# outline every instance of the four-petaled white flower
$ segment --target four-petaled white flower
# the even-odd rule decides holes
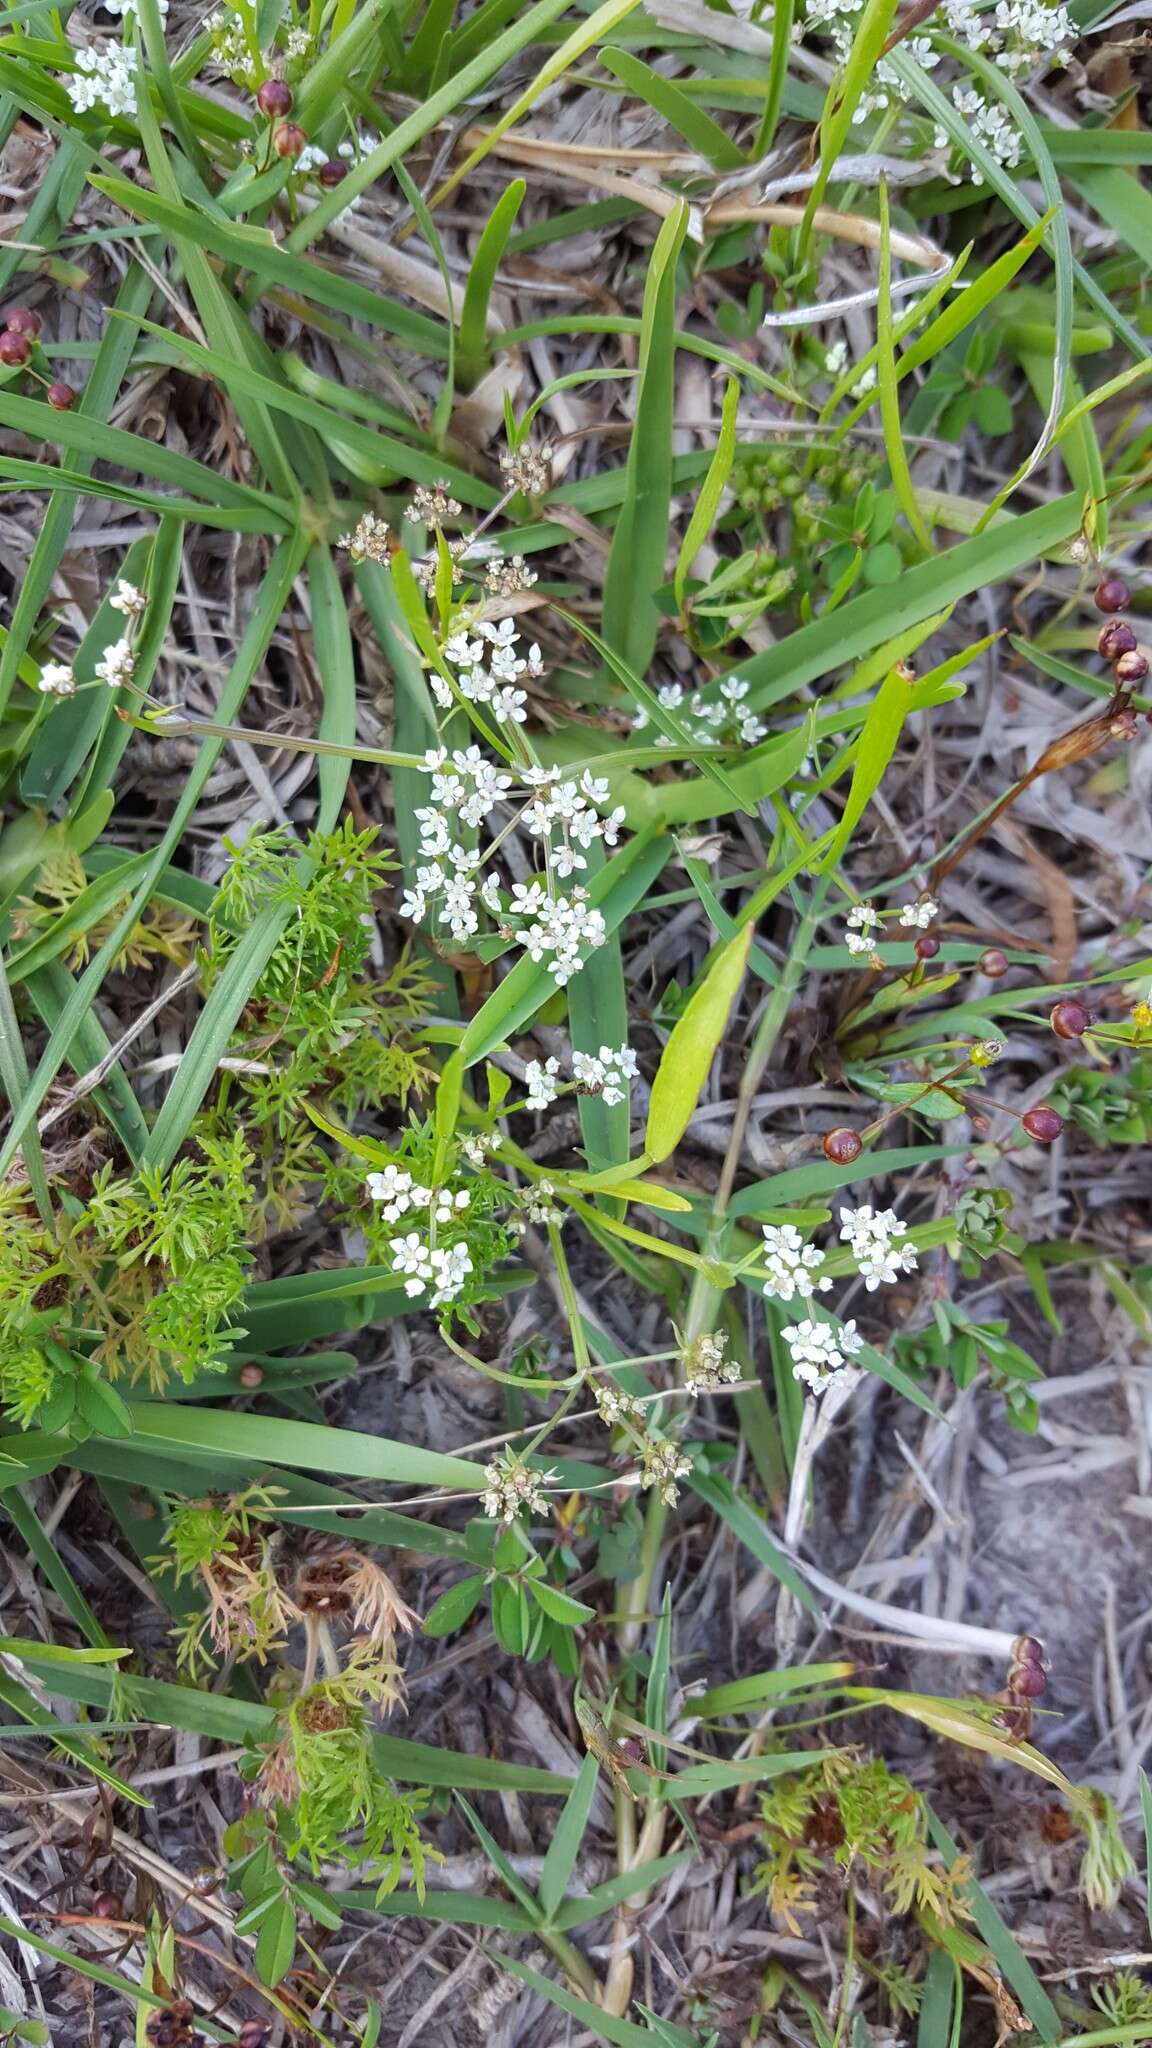
[[[903,1243],[908,1226],[892,1209],[875,1212],[871,1205],[863,1205],[856,1209],[841,1209],[841,1239],[847,1242],[858,1261],[859,1270],[869,1292],[873,1292],[883,1283],[893,1283],[900,1275],[917,1271],[917,1257],[914,1247]]]
[[[809,1300],[816,1291],[827,1291],[832,1282],[826,1277],[818,1277],[825,1260],[824,1252],[805,1240],[795,1225],[787,1224],[780,1226],[764,1226],[765,1272],[763,1291],[766,1297],[787,1303],[796,1298]]]
[[[41,693],[70,698],[74,694],[76,686],[72,667],[67,664],[50,662],[43,665],[38,682],[38,687]]]

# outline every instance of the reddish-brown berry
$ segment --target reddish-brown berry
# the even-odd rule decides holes
[[[249,1362],[240,1367],[238,1377],[241,1385],[248,1389],[255,1389],[262,1385],[265,1377],[264,1368],[256,1362]]]
[[[270,78],[261,83],[256,95],[257,105],[264,114],[271,118],[282,119],[290,113],[293,105],[293,94],[288,85],[282,80]]]
[[[1137,648],[1137,638],[1130,625],[1125,620],[1111,620],[1100,629],[1097,642],[1097,650],[1105,659],[1112,660]]]
[[[49,404],[54,410],[69,411],[75,402],[76,394],[73,388],[66,381],[58,380],[49,385],[46,395]]]
[[[981,954],[978,964],[981,971],[986,977],[995,979],[1002,976],[1008,971],[1009,963],[1003,951],[998,948],[988,948]]]
[[[6,330],[0,333],[0,362],[9,367],[19,367],[27,364],[32,352],[31,340],[22,332],[14,330]]]
[[[319,167],[317,174],[320,184],[328,189],[334,189],[342,183],[348,174],[348,164],[344,161],[336,157],[327,161]]]
[[[1040,1664],[1026,1663],[1017,1667],[1013,1672],[1011,1678],[1011,1690],[1018,1695],[1028,1699],[1040,1698],[1047,1689],[1048,1679]]]
[[[5,325],[9,331],[23,333],[34,339],[39,335],[42,329],[42,321],[40,316],[29,308],[18,306],[9,311],[5,318]]]
[[[1037,1637],[1023,1634],[1014,1641],[1012,1649],[1014,1659],[1021,1662],[1038,1664],[1042,1667],[1046,1665],[1044,1645]]]
[[[1040,1104],[1023,1114],[1021,1121],[1024,1129],[1036,1142],[1046,1144],[1054,1142],[1062,1133],[1063,1121],[1057,1112],[1048,1104]]]
[[[822,1148],[827,1159],[836,1165],[849,1165],[859,1158],[863,1149],[863,1141],[856,1131],[848,1127],[839,1127],[829,1132],[823,1139]]]
[[[277,126],[273,134],[273,146],[277,154],[284,158],[297,157],[307,145],[307,138],[303,130],[295,123],[284,121]]]
[[[1058,1001],[1050,1013],[1051,1026],[1056,1035],[1065,1039],[1078,1039],[1090,1028],[1093,1020],[1091,1013],[1074,999]]]
[[[1123,652],[1113,663],[1113,672],[1118,682],[1128,685],[1142,682],[1149,674],[1149,661],[1145,654],[1139,648]]]
[[[101,1891],[94,1896],[91,1909],[96,1917],[109,1920],[120,1920],[123,1916],[123,1898],[113,1891]]]
[[[236,2048],[263,2048],[268,2036],[268,2028],[265,2023],[257,2019],[248,2019],[242,2025],[236,2039]]]
[[[1097,609],[1105,613],[1119,613],[1127,607],[1130,601],[1130,590],[1121,578],[1114,576],[1107,576],[1101,581],[1096,590],[1094,600]]]
[[[941,941],[932,934],[923,934],[916,940],[914,949],[918,958],[925,960],[932,959],[940,952]]]

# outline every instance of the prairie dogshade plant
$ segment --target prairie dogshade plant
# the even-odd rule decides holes
[[[0,1390],[5,1579],[0,1689],[8,1847],[0,1900],[0,2039],[36,2043],[607,2043],[891,2048],[1152,2039],[1140,1849],[1148,1607],[1129,1563],[1149,1499],[1138,1354],[1152,1331],[1146,1202],[1152,1101],[1147,524],[1150,210],[1143,10],[1087,0],[775,0],[531,0],[242,0],[207,11],[177,0],[19,0],[0,27],[0,145],[9,224],[0,246]]]

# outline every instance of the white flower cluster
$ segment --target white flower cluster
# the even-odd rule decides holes
[[[513,774],[492,764],[475,745],[448,755],[446,748],[428,751],[424,766],[431,779],[429,805],[418,809],[420,867],[400,906],[401,915],[418,922],[431,918],[461,942],[479,932],[481,910],[487,911],[504,937],[518,939],[534,962],[546,961],[555,984],[562,986],[583,967],[588,951],[603,944],[608,933],[602,915],[579,885],[566,895],[555,884],[587,866],[583,851],[597,839],[615,846],[624,812],[618,808],[602,818],[595,807],[608,805],[609,786],[585,773],[578,782],[565,778],[560,768],[521,767]],[[477,829],[500,804],[514,809],[531,835],[543,842],[545,877],[504,889],[496,871],[480,879],[485,854],[460,842],[460,826]]]
[[[426,1236],[414,1230],[393,1240],[389,1248],[394,1272],[405,1276],[405,1293],[414,1300],[432,1289],[428,1305],[435,1309],[447,1305],[460,1295],[474,1266],[467,1244],[459,1241],[446,1246],[436,1244],[436,1231],[455,1221],[468,1209],[471,1197],[466,1190],[431,1189],[416,1182],[411,1174],[390,1164],[382,1170],[368,1174],[365,1190],[372,1201],[380,1205],[383,1220],[393,1224],[411,1212],[424,1212]]]
[[[859,1351],[863,1340],[858,1334],[853,1319],[837,1325],[807,1319],[783,1329],[782,1336],[789,1349],[794,1377],[817,1393],[822,1392],[845,1367],[849,1359]]]
[[[606,1426],[613,1427],[628,1424],[641,1429],[644,1422],[644,1409],[642,1403],[634,1396],[617,1386],[613,1381],[606,1379],[595,1383],[593,1390],[597,1413]]]
[[[571,1057],[575,1083],[580,1092],[599,1095],[609,1107],[626,1100],[627,1083],[638,1071],[637,1055],[626,1045],[616,1049],[601,1045],[597,1056],[574,1051]],[[559,1059],[550,1056],[542,1063],[535,1060],[526,1063],[524,1079],[528,1092],[526,1106],[540,1111],[555,1102],[565,1084],[561,1075]]]
[[[979,7],[974,0],[942,0],[928,30],[937,28],[971,50],[986,53],[1010,76],[1068,62],[1076,31],[1063,0],[1049,6],[1044,0],[997,0],[995,7]],[[952,100],[971,122],[972,130],[1006,166],[1018,162],[1023,145],[1004,108],[968,85],[954,87]],[[805,27],[829,35],[840,63],[848,59],[864,0],[807,0]],[[875,112],[898,107],[910,97],[891,62],[881,57],[853,115],[856,124]],[[906,37],[901,46],[924,70],[932,70],[942,59],[929,31]],[[943,131],[936,131],[936,148],[948,147],[949,138]],[[979,171],[973,171],[972,182],[981,183]]]
[[[119,579],[108,601],[110,608],[120,613],[129,623],[129,632],[108,647],[94,668],[95,677],[103,681],[111,688],[118,688],[132,682],[135,673],[136,659],[131,633],[133,624],[142,618],[147,608],[147,595],[126,580]],[[77,688],[71,664],[48,662],[42,667],[38,682],[40,693],[71,698]]]
[[[692,1470],[692,1461],[671,1437],[657,1437],[646,1442],[641,1451],[641,1486],[644,1490],[655,1489],[660,1500],[667,1506],[674,1506],[679,1498],[678,1481],[686,1477]]]
[[[890,1209],[876,1212],[870,1204],[854,1209],[842,1208],[840,1238],[850,1246],[869,1293],[918,1269],[915,1249],[904,1242],[908,1226]],[[765,1254],[764,1294],[767,1298],[786,1302],[811,1299],[816,1292],[826,1291],[832,1282],[826,1277],[818,1277],[826,1254],[804,1240],[794,1225],[764,1226]],[[852,1320],[839,1325],[809,1318],[783,1329],[782,1335],[791,1355],[794,1376],[819,1393],[850,1357],[860,1350],[862,1341]]]
[[[884,920],[879,912],[870,904],[858,904],[850,911],[846,920],[846,945],[851,955],[875,955],[877,936],[882,933]],[[926,894],[913,903],[904,906],[899,915],[898,922],[901,929],[927,931],[939,913],[939,905]]]
[[[102,104],[110,116],[134,117],[137,110],[136,87],[132,53],[120,43],[108,42],[98,48],[85,48],[78,52],[79,71],[65,81],[68,96],[76,112],[84,112]]]
[[[805,1241],[796,1226],[788,1224],[781,1226],[763,1226],[765,1274],[763,1291],[766,1297],[787,1303],[795,1299],[811,1299],[814,1293],[827,1291],[831,1285],[830,1278],[817,1276],[825,1260],[825,1254],[815,1246]]]
[[[906,905],[900,912],[899,921],[900,927],[927,931],[938,914],[939,906],[926,894],[912,904]]]
[[[657,700],[664,709],[676,713],[689,736],[702,743],[753,746],[767,736],[768,727],[744,705],[750,686],[747,681],[733,677],[720,682],[716,697],[708,698],[701,690],[688,694],[678,682],[663,684],[656,691]],[[647,709],[637,708],[632,716],[632,730],[644,730],[651,721]],[[656,734],[655,745],[671,746],[676,743],[664,734]]]
[[[540,1472],[528,1466],[510,1450],[505,1450],[498,1459],[492,1461],[485,1469],[487,1488],[481,1498],[483,1515],[492,1521],[511,1522],[525,1509],[533,1513],[544,1514],[548,1513],[548,1502],[542,1488],[556,1479],[555,1471]]]
[[[907,1235],[907,1224],[891,1209],[876,1211],[868,1204],[854,1210],[841,1208],[841,1239],[847,1242],[858,1261],[860,1274],[865,1278],[867,1290],[873,1293],[880,1285],[894,1283],[901,1274],[917,1271],[917,1256],[914,1248],[901,1242]]]
[[[685,1383],[688,1393],[695,1397],[741,1380],[740,1364],[727,1356],[727,1338],[725,1332],[705,1333],[696,1338],[686,1349],[684,1355]]]
[[[482,620],[471,633],[461,631],[448,640],[443,651],[446,663],[457,672],[456,685],[461,695],[469,702],[486,706],[499,723],[525,724],[527,693],[515,686],[521,676],[536,678],[544,673],[540,647],[533,642],[524,656],[518,652],[520,638],[512,618],[505,618],[497,624]],[[444,709],[451,709],[455,700],[451,688],[434,670],[428,676],[433,694]]]

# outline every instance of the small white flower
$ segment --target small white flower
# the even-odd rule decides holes
[[[536,1110],[542,1110],[550,1106],[557,1098],[559,1091],[559,1061],[550,1056],[543,1064],[535,1060],[526,1063],[524,1079],[528,1091],[527,1107]]]
[[[42,667],[38,683],[38,687],[41,693],[55,695],[61,697],[70,697],[74,694],[76,685],[72,667],[67,664],[49,662]]]
[[[125,637],[108,647],[100,661],[96,663],[94,673],[111,688],[118,688],[131,683],[135,670],[135,657],[131,642]]]
[[[904,906],[900,914],[899,922],[902,927],[909,929],[927,930],[937,915],[939,906],[928,896],[923,896],[917,902]]]
[[[126,580],[120,578],[109,600],[110,607],[127,617],[139,617],[147,610],[147,599],[143,592]]]
[[[548,1514],[548,1501],[542,1489],[556,1479],[555,1471],[539,1472],[530,1467],[509,1448],[485,1468],[487,1489],[482,1496],[482,1509],[486,1518],[509,1523],[525,1509],[536,1514]]]
[[[706,1333],[697,1338],[684,1352],[685,1382],[688,1393],[695,1397],[740,1380],[741,1368],[738,1362],[727,1357],[727,1336],[721,1331],[714,1334]]]
[[[907,1233],[908,1225],[891,1209],[876,1212],[870,1205],[863,1205],[855,1210],[842,1208],[840,1238],[849,1243],[869,1292],[874,1292],[880,1285],[894,1283],[900,1275],[917,1271],[917,1257],[914,1248],[902,1243]]]
[[[855,1322],[850,1320],[839,1326],[806,1319],[795,1325],[784,1328],[781,1335],[791,1354],[793,1376],[816,1392],[823,1391],[843,1369],[848,1359],[859,1351],[862,1341],[856,1331]]]
[[[65,80],[65,88],[75,110],[82,113],[102,104],[110,116],[134,117],[137,109],[134,67],[130,52],[118,43],[108,42],[98,48],[86,48],[78,52],[79,72]]]
[[[810,1299],[815,1292],[828,1290],[832,1282],[826,1277],[817,1277],[826,1255],[815,1246],[805,1241],[795,1225],[763,1226],[765,1250],[765,1277],[763,1289],[766,1298],[788,1303],[795,1298]]]
[[[870,955],[874,950],[875,942],[872,935],[880,925],[881,921],[878,912],[869,905],[858,905],[848,914],[846,940],[848,951],[855,955]]]
[[[673,1439],[656,1437],[646,1444],[641,1451],[641,1487],[646,1490],[654,1487],[659,1498],[665,1505],[674,1506],[679,1498],[678,1482],[692,1471],[692,1462]]]

